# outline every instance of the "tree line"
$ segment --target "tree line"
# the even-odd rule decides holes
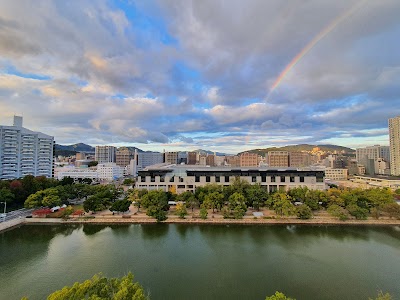
[[[312,218],[314,212],[325,210],[331,215],[340,220],[346,220],[352,217],[361,220],[365,219],[371,216],[377,219],[383,216],[400,219],[400,206],[395,202],[393,193],[390,189],[378,188],[365,190],[359,189],[346,189],[332,188],[326,191],[312,190],[305,187],[294,188],[287,191],[277,191],[269,194],[263,185],[253,184],[238,178],[231,185],[227,186],[212,184],[197,188],[194,193],[187,191],[177,195],[173,193],[156,190],[151,191],[143,190],[132,190],[128,196],[139,207],[147,208],[147,214],[161,221],[166,219],[166,212],[169,208],[168,201],[177,201],[176,213],[183,218],[187,215],[187,208],[193,212],[194,208],[200,208],[199,216],[205,220],[208,215],[208,210],[222,214],[224,218],[242,219],[249,207],[257,211],[261,208],[265,207],[275,211],[276,215],[282,217],[296,216],[300,219],[307,219]],[[400,189],[394,193],[400,194]]]

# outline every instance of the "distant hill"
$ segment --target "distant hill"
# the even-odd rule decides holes
[[[304,144],[300,144],[298,145],[292,145],[281,147],[270,147],[262,149],[256,149],[245,151],[248,152],[257,153],[264,156],[267,152],[272,151],[287,151],[291,152],[310,151],[315,147],[319,147],[322,151],[335,153],[335,151],[339,153],[343,151],[344,153],[349,154],[354,154],[355,150],[347,147],[325,144],[327,145],[314,145]]]
[[[213,151],[206,150],[200,149],[196,149],[198,150],[188,151],[191,152],[197,152],[207,154],[213,154],[215,153]],[[221,156],[230,155],[228,154],[217,152],[215,152],[216,155],[219,156]]]
[[[55,150],[65,150],[79,152],[94,152],[95,150],[95,148],[89,145],[82,143],[76,143],[78,144],[68,145],[63,145],[55,144]]]

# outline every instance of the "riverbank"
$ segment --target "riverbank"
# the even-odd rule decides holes
[[[183,220],[174,214],[169,214],[167,220],[161,223],[172,224],[203,224],[228,225],[232,224],[247,225],[312,225],[316,226],[321,225],[327,226],[331,225],[336,226],[352,226],[356,225],[369,226],[400,226],[400,220],[384,218],[378,219],[369,218],[365,220],[350,219],[345,221],[341,221],[334,218],[325,212],[317,212],[312,219],[304,220],[298,219],[294,217],[280,217],[272,214],[271,211],[265,210],[262,217],[256,217],[248,213],[243,219],[224,219],[222,215],[216,214],[210,214],[207,219],[201,219],[196,214],[187,216]],[[90,215],[71,217],[65,219],[59,218],[20,218],[5,222],[0,223],[0,232],[27,224],[35,225],[36,224],[120,224],[154,224],[158,223],[155,219],[148,216],[143,212],[117,215],[105,211],[94,215]]]
[[[287,218],[273,219],[252,219],[248,218],[242,219],[233,219],[213,218],[207,219],[187,218],[183,219],[177,218],[168,218],[167,220],[161,223],[172,224],[216,224],[227,225],[231,224],[252,225],[336,225],[344,226],[349,225],[392,226],[400,226],[400,220],[351,220],[343,221],[327,219],[314,219],[304,220]],[[152,218],[121,218],[113,217],[107,218],[103,217],[97,218],[78,218],[64,219],[66,220],[55,218],[33,218],[25,220],[24,224],[89,224],[157,224],[156,220]]]

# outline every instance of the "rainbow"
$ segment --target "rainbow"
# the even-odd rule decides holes
[[[340,15],[335,19],[325,28],[314,37],[292,60],[285,68],[280,74],[271,87],[269,92],[267,96],[267,99],[272,92],[279,86],[282,81],[294,66],[313,48],[316,44],[333,30],[339,24],[359,9],[366,0],[362,0],[354,4],[349,10],[344,13]]]

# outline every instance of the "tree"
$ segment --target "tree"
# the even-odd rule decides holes
[[[342,207],[336,204],[333,204],[328,207],[327,212],[334,217],[338,218],[339,220],[344,221],[348,219],[349,217],[347,211]]]
[[[125,180],[124,178],[123,185],[132,185],[134,182],[135,181],[131,178],[126,178]]]
[[[187,211],[185,206],[184,203],[180,202],[176,205],[176,214],[180,217],[178,218],[184,219],[187,214]]]
[[[265,300],[296,300],[293,298],[291,298],[284,295],[283,293],[276,291],[274,295],[268,297],[267,296]]]
[[[245,189],[246,197],[246,203],[247,207],[252,207],[258,211],[259,209],[264,203],[268,198],[268,192],[259,184],[254,184]]]
[[[385,293],[384,295],[383,291],[379,291],[378,294],[378,295],[375,299],[371,298],[368,299],[370,300],[392,300],[393,298],[389,293]]]
[[[88,163],[88,167],[93,167],[98,165],[98,161],[92,161]]]
[[[399,205],[396,203],[390,203],[383,206],[382,210],[389,215],[390,218],[393,218],[400,219],[400,205]]]
[[[9,189],[5,188],[1,188],[0,191],[0,202],[6,202],[8,204],[12,203],[14,201],[15,197],[14,195]]]
[[[221,209],[222,206],[224,201],[224,195],[220,192],[219,192],[216,191],[206,195],[204,199],[203,205],[207,208],[212,208],[214,214],[215,208],[220,209]]]
[[[247,207],[245,201],[245,197],[240,193],[236,192],[230,196],[229,199],[229,205],[230,213],[233,214],[234,218],[237,219],[242,219],[245,214],[247,210]]]
[[[146,213],[147,215],[156,218],[157,222],[163,221],[167,219],[167,215],[166,212],[169,208],[168,201],[168,195],[166,192],[159,190],[154,190],[156,191],[151,191],[144,195],[141,199],[141,203],[143,207],[147,209]]]
[[[122,212],[123,213],[129,210],[130,205],[132,204],[131,201],[127,200],[116,200],[111,206],[109,210],[114,212],[114,211],[118,212]]]
[[[208,213],[207,209],[202,205],[201,209],[200,210],[200,218],[203,219],[207,219]]]
[[[310,219],[312,216],[312,211],[310,207],[305,204],[303,204],[296,207],[296,214],[299,219]]]
[[[199,205],[199,201],[191,191],[186,191],[178,195],[177,196],[177,201],[180,201],[185,202],[186,206],[186,207],[191,208],[193,214],[193,212],[194,208]]]
[[[285,193],[283,192],[278,192],[273,194],[272,194],[266,202],[267,206],[275,210],[275,213],[281,216],[289,216],[295,214],[295,208],[293,204],[291,202],[291,197]]]
[[[346,207],[350,214],[351,215],[355,217],[355,218],[359,220],[363,220],[367,219],[369,211],[368,210],[368,209],[361,207],[356,204],[351,204]]]
[[[56,188],[47,188],[49,189],[42,190],[30,195],[25,202],[24,205],[27,208],[32,208],[44,206],[50,207],[57,206],[61,204],[61,199],[59,196],[59,190]]]
[[[145,293],[143,288],[139,283],[134,281],[134,277],[130,271],[127,275],[121,278],[107,278],[101,275],[101,274],[93,276],[92,278],[81,283],[77,282],[71,286],[67,286],[49,295],[47,299],[50,300],[65,300],[69,299],[73,300],[84,299],[95,299],[102,300],[100,299],[121,300],[125,299],[144,300],[148,300],[149,298]]]
[[[61,181],[61,185],[72,185],[74,183],[74,179],[68,176],[67,177],[63,177]]]

